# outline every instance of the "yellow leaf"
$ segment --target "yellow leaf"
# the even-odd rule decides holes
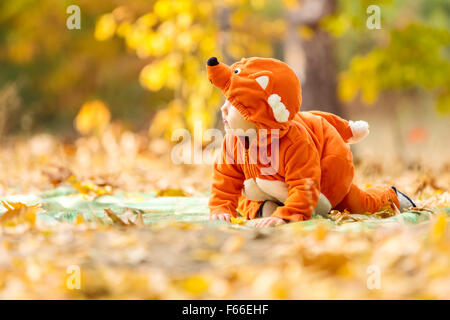
[[[282,0],[282,4],[288,9],[292,9],[298,6],[299,6],[299,2],[295,0]]]
[[[216,52],[216,42],[213,36],[207,36],[203,38],[199,45],[200,51],[203,56],[210,56],[215,50]]]
[[[75,224],[78,225],[82,224],[84,221],[83,216],[80,214],[78,214],[75,220]]]
[[[179,14],[178,13],[176,21],[178,28],[184,28],[182,29],[188,28],[191,24],[193,19],[192,18],[191,14],[188,12],[183,12]]]
[[[343,73],[340,77],[340,81],[338,87],[338,95],[341,100],[345,102],[351,101],[356,95],[357,92],[359,87],[355,80],[351,76],[351,75],[347,73]]]
[[[185,197],[187,196],[185,192],[183,190],[179,189],[175,189],[167,188],[168,189],[163,189],[158,191],[157,193],[157,197]]]
[[[96,25],[94,35],[97,40],[102,41],[109,39],[114,35],[116,28],[117,25],[113,15],[113,14],[108,13],[110,14],[105,14],[101,16]]]
[[[117,34],[118,36],[126,38],[129,34],[130,33],[132,28],[130,23],[126,22],[124,22],[120,24],[117,29]]]
[[[251,5],[256,9],[263,9],[265,5],[266,5],[265,0],[250,0]]]
[[[169,72],[167,64],[163,62],[156,62],[158,63],[153,63],[146,66],[141,71],[139,79],[141,84],[143,87],[152,91],[158,91],[165,85],[167,81],[169,76]]]
[[[316,239],[320,241],[321,240],[325,239],[328,233],[328,229],[325,223],[319,223],[315,229],[315,230],[314,234]]]
[[[2,201],[3,206],[8,210],[0,216],[0,224],[10,226],[14,226],[20,224],[26,223],[32,226],[36,225],[35,224],[36,218],[36,214],[40,207],[40,204],[36,204],[31,206],[29,206],[20,202],[15,203]]]
[[[167,18],[174,12],[172,3],[170,1],[164,0],[160,0],[156,2],[154,6],[154,11],[157,16],[162,19],[166,19]]]
[[[342,36],[350,27],[350,25],[348,21],[344,15],[340,14],[341,15],[330,15],[326,17],[323,18],[320,22],[320,27],[321,27],[333,35],[333,36],[338,37]]]
[[[277,282],[271,287],[272,292],[272,296],[276,299],[279,299],[284,300],[288,299],[288,288],[286,284],[284,284]]]
[[[87,183],[79,181],[75,176],[71,175],[67,180],[77,191],[84,195],[94,195],[98,197],[105,195],[112,194],[112,187],[107,185],[108,186],[100,187],[92,183]]]
[[[246,219],[241,218],[237,218],[231,217],[231,223],[234,224],[242,225],[246,223]]]
[[[188,278],[183,281],[182,284],[183,289],[188,292],[194,294],[199,294],[204,292],[209,289],[210,283],[204,276],[200,275],[196,275]]]
[[[375,81],[371,80],[366,80],[368,81],[363,82],[361,88],[361,97],[363,102],[370,105],[374,103],[376,101],[378,94],[378,89],[377,89]]]
[[[99,134],[105,130],[108,125],[110,121],[111,115],[108,107],[103,101],[99,100],[87,101],[89,102],[84,103],[75,119],[75,129],[82,134],[88,134],[92,133]]]
[[[445,233],[447,222],[447,215],[444,213],[440,213],[434,221],[431,227],[431,236],[434,241],[438,241],[442,239]]]
[[[143,25],[147,27],[152,27],[158,22],[158,18],[154,15],[156,14],[150,12],[140,17],[137,21],[137,23]]]

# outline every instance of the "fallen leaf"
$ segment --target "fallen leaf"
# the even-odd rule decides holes
[[[175,189],[167,188],[168,189],[163,189],[158,191],[156,196],[159,197],[186,197],[187,195],[183,190],[179,189]]]
[[[108,209],[104,209],[104,211],[107,215],[113,222],[115,224],[122,226],[129,226],[130,224],[124,221],[111,210],[112,209],[106,208]]]
[[[190,277],[189,277],[182,281],[182,286],[184,290],[190,293],[195,294],[199,294],[205,292],[210,286],[210,281],[207,279],[202,275],[195,275]]]
[[[30,206],[20,202],[15,203],[2,201],[3,206],[8,210],[0,216],[0,224],[9,226],[13,226],[24,223],[28,223],[29,225],[34,226],[36,219],[36,214],[40,207],[40,204],[37,204]]]
[[[71,175],[67,180],[77,191],[84,195],[93,195],[97,197],[108,195],[112,194],[112,187],[108,185],[103,187],[98,186],[92,183],[79,181],[74,175]]]
[[[230,223],[231,222],[233,224],[241,225],[245,224],[247,220],[243,218],[239,218],[231,217]]]
[[[440,213],[436,218],[432,224],[431,227],[431,236],[434,241],[438,241],[442,239],[444,236],[447,224],[447,215],[444,213]]]
[[[137,212],[137,214],[134,222],[136,226],[141,227],[145,225],[142,215],[142,211],[140,210],[136,210]]]
[[[79,225],[83,223],[84,221],[82,214],[78,214],[76,217],[75,222],[76,225]]]

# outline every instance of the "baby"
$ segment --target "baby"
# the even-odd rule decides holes
[[[331,209],[346,210],[352,213],[372,213],[387,205],[400,210],[416,205],[411,199],[393,187],[379,186],[362,190],[353,183],[354,171],[352,155],[348,143],[357,143],[369,133],[368,124],[363,121],[347,121],[333,114],[317,111],[299,112],[302,100],[300,82],[292,69],[286,64],[278,60],[258,57],[243,59],[229,67],[213,57],[207,61],[208,80],[225,94],[226,102],[221,108],[226,134],[222,147],[220,158],[216,160],[209,204],[210,219],[229,221],[239,213],[247,219],[255,219],[254,227],[266,227],[279,225],[287,222],[307,220],[314,214],[328,214]]]

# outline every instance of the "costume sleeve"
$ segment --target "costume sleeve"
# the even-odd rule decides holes
[[[231,136],[226,136],[223,142],[220,156],[217,159],[214,164],[213,181],[211,189],[211,194],[209,202],[210,214],[230,213],[235,218],[237,215],[238,200],[242,191],[243,183],[245,178],[243,173],[237,164],[236,143],[235,137]]]
[[[327,121],[335,128],[346,143],[348,143],[350,138],[354,137],[353,136],[349,121],[346,120],[334,114],[326,112],[318,111],[310,111],[310,113],[323,118]]]
[[[286,151],[285,158],[285,180],[288,185],[288,197],[283,206],[278,207],[272,215],[286,220],[297,221],[307,220],[311,217],[312,213],[318,202],[320,191],[320,179],[321,175],[319,155],[311,140],[306,138],[297,141],[290,146]]]

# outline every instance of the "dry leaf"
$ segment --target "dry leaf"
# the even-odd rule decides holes
[[[136,209],[137,213],[134,223],[136,226],[141,227],[145,225],[142,215],[142,211],[141,210],[137,210]]]
[[[112,194],[112,187],[108,185],[109,186],[101,187],[96,185],[92,183],[82,182],[77,179],[74,175],[71,175],[67,180],[77,191],[84,195],[94,195],[95,197],[99,197]]]
[[[122,226],[132,226],[141,227],[145,225],[143,219],[141,210],[134,210],[128,209],[122,214],[120,216],[113,212],[111,209],[107,208],[108,209],[104,209],[104,210],[107,215],[113,222],[115,224]],[[133,217],[136,212],[136,217],[133,222],[132,217]]]
[[[231,220],[230,221],[232,224],[243,225],[245,224],[247,220],[243,218],[239,218],[231,217]]]
[[[444,213],[442,213],[438,215],[434,221],[431,226],[431,234],[433,241],[437,241],[441,240],[444,236],[447,224],[447,215]]]
[[[36,219],[36,214],[40,207],[40,204],[37,204],[30,206],[20,202],[15,203],[2,201],[3,206],[8,210],[0,216],[0,224],[9,226],[13,226],[24,223],[28,223],[29,225],[34,226]]]
[[[190,293],[195,294],[200,294],[206,291],[210,286],[210,282],[205,276],[201,275],[195,275],[190,277],[189,277],[182,281],[182,286],[184,290]]]
[[[347,209],[345,209],[344,212],[341,212],[337,210],[331,210],[330,214],[330,218],[335,221],[336,225],[337,224],[348,222],[357,222],[362,220],[351,215]]]
[[[82,134],[92,134],[90,133],[98,134],[102,133],[108,125],[110,121],[111,115],[108,107],[103,101],[99,100],[87,101],[89,102],[84,103],[76,117],[74,122],[76,130]]]
[[[115,224],[122,226],[128,226],[130,225],[129,221],[126,222],[121,218],[114,213],[111,209],[107,208],[108,209],[104,209],[104,211],[107,215],[113,222]]]
[[[157,193],[157,197],[186,197],[187,195],[183,190],[179,189],[175,189],[167,188],[168,189],[163,189],[158,191]]]
[[[75,222],[76,225],[79,225],[83,223],[84,221],[82,214],[78,214],[76,217]]]
[[[392,199],[389,199],[390,204],[392,209],[394,213],[394,215],[402,214],[401,213],[399,209],[396,205]]]

